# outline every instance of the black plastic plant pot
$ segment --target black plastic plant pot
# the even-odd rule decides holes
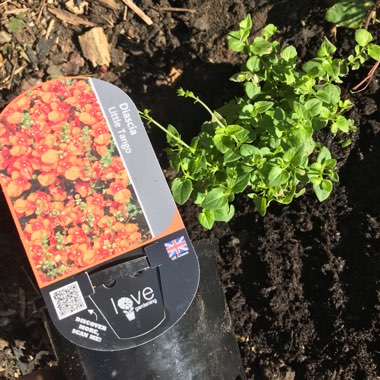
[[[182,379],[187,380],[244,380],[245,376],[238,347],[235,338],[227,305],[222,287],[219,280],[214,258],[217,253],[217,241],[211,242],[201,241],[194,245],[200,264],[200,284],[196,295],[186,314],[170,329],[155,339],[137,347],[125,350],[110,352],[94,351],[77,346],[63,337],[52,324],[50,318],[46,320],[50,338],[60,365],[68,379],[109,380],[113,379],[128,380],[151,380],[155,379],[168,380]]]

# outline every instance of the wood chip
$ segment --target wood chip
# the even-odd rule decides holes
[[[49,23],[48,27],[46,31],[45,40],[48,40],[53,29],[55,22],[54,18],[53,20],[52,18],[51,21]]]
[[[175,67],[172,67],[168,76],[167,80],[169,85],[174,84],[177,80],[183,73],[183,71],[182,70]]]
[[[118,10],[121,9],[121,5],[119,4],[114,0],[99,0],[98,2],[102,5],[106,7],[114,10]]]
[[[0,5],[0,7],[1,7],[5,5],[9,2],[11,2],[11,0],[7,0],[3,1]]]
[[[192,8],[187,8],[169,7],[162,7],[158,10],[165,12],[180,12],[195,13],[197,12],[196,9]]]
[[[83,19],[70,13],[70,12],[65,11],[53,7],[49,7],[48,9],[50,13],[51,13],[59,19],[64,22],[74,25],[94,26],[97,25],[93,23]]]
[[[42,15],[43,10],[44,11],[46,4],[46,0],[42,0],[40,4],[40,7],[39,7],[37,19],[36,20],[38,24],[39,22],[39,21]]]
[[[70,0],[66,2],[65,1],[65,6],[68,10],[70,12],[76,15],[80,15],[84,13],[88,8],[88,2],[84,1],[78,2],[79,5],[75,5],[77,4],[73,1],[75,0]]]
[[[24,8],[20,8],[8,10],[4,12],[4,15],[18,14],[24,12],[24,13],[28,11],[30,9],[25,7]]]
[[[134,4],[132,0],[122,0],[124,3],[125,4],[131,9],[148,25],[152,25],[153,23],[152,19],[148,16],[135,4]]]
[[[111,16],[101,15],[101,17],[104,21],[105,20],[109,27],[114,28],[115,26],[114,22]]]
[[[101,27],[95,27],[79,37],[79,41],[83,55],[86,59],[90,60],[94,67],[101,66],[106,66],[108,67],[111,61],[109,47],[106,35]]]

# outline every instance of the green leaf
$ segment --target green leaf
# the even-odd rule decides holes
[[[348,138],[341,144],[342,148],[345,148],[351,145],[352,144],[352,140],[349,138]]]
[[[168,153],[170,165],[176,172],[178,172],[180,171],[181,163],[181,159],[180,155],[176,152],[172,151],[169,149],[168,148]]]
[[[366,30],[364,29],[358,29],[355,33],[355,39],[358,44],[363,47],[367,46],[373,39],[372,35]]]
[[[258,194],[249,194],[250,197],[253,198],[253,201],[255,205],[256,209],[259,213],[260,215],[265,216],[267,208],[267,200],[265,197],[257,195]]]
[[[330,104],[336,104],[340,101],[341,91],[339,87],[335,85],[331,84],[326,84],[324,87],[317,92],[316,97],[325,103]]]
[[[363,0],[340,0],[330,8],[328,10],[325,17],[326,20],[336,25],[351,28],[358,28],[365,18],[367,14],[367,9],[371,8],[373,4],[373,1]]]
[[[198,173],[207,168],[207,161],[206,154],[205,150],[200,150],[199,148],[196,152],[194,157],[192,161],[190,162],[189,169],[192,175],[193,176]]]
[[[316,117],[314,117],[312,121],[312,124],[313,130],[317,131],[322,129],[327,125],[327,121],[323,119],[320,119]]]
[[[245,104],[241,110],[239,117],[243,119],[244,118],[250,118],[254,116],[255,116],[256,112],[254,115],[254,106],[251,104]]]
[[[215,221],[225,222],[229,222],[232,218],[234,216],[235,210],[234,206],[226,204],[225,206],[219,209],[215,210],[214,211],[214,215]]]
[[[251,46],[252,53],[253,53],[259,56],[267,55],[271,53],[273,49],[272,44],[269,42],[260,37],[257,37]]]
[[[293,72],[289,72],[291,73],[285,73],[286,83],[288,85],[292,85],[294,82],[295,84],[296,78]]]
[[[315,77],[320,77],[324,75],[325,73],[324,69],[322,67],[322,62],[325,60],[321,58],[313,58],[305,63],[302,68],[304,72]]]
[[[250,14],[248,14],[239,24],[240,28],[243,29],[251,29],[252,27],[252,20]]]
[[[245,190],[249,183],[251,175],[250,173],[244,173],[244,174],[239,176],[236,180],[232,190],[236,193],[239,193]]]
[[[322,67],[325,71],[332,79],[336,80],[339,76],[340,72],[340,68],[339,63],[338,64],[335,60],[331,62],[331,63],[326,60],[322,63]]]
[[[172,183],[171,188],[172,193],[174,198],[177,203],[181,205],[185,203],[189,198],[192,192],[193,188],[192,182],[190,179],[183,177],[179,178],[175,178]]]
[[[274,103],[270,101],[258,101],[254,103],[254,106],[253,106],[257,113],[263,113],[267,111],[268,110],[273,107]]]
[[[343,131],[341,132],[348,133],[349,131],[349,126],[350,124],[348,120],[343,116],[339,115],[337,118],[335,123],[336,123],[338,130]]]
[[[278,166],[274,166],[270,171],[268,175],[269,186],[271,187],[275,187],[280,185],[286,182],[287,181],[289,177],[289,173],[285,171],[280,167]]]
[[[335,159],[329,158],[331,159],[326,159],[324,162],[325,169],[328,169],[333,170],[336,166],[337,162],[336,159]]]
[[[295,152],[294,156],[291,160],[291,164],[295,167],[297,167],[302,164],[304,163],[304,162],[310,155],[314,150],[315,146],[315,144],[312,138],[308,138],[303,145],[298,145],[300,146],[295,147]]]
[[[227,36],[227,40],[228,48],[234,51],[239,52],[243,52],[245,45],[241,38],[240,31],[232,31],[234,32],[230,32]]]
[[[212,229],[213,226],[215,221],[214,211],[212,210],[203,209],[201,213],[198,215],[198,219],[201,225],[207,229]]]
[[[322,180],[319,184],[315,184],[313,185],[313,189],[319,201],[322,202],[328,198],[331,192],[333,187],[331,181],[327,180]]]
[[[217,111],[224,117],[227,122],[228,123],[232,123],[237,117],[240,111],[241,107],[237,104],[235,100],[231,100],[219,108],[218,109]]]
[[[297,57],[297,52],[295,48],[295,47],[290,45],[290,46],[285,47],[282,52],[281,55],[284,60],[288,62],[292,60]]]
[[[262,155],[260,149],[252,145],[248,144],[242,144],[240,148],[240,154],[244,157],[249,157],[253,158],[259,155],[260,156]]]
[[[231,81],[241,83],[239,82],[244,82],[248,80],[252,77],[252,73],[248,71],[244,71],[246,72],[240,72],[233,75],[230,78]]]
[[[172,125],[169,124],[167,128],[168,131],[175,136],[180,139],[181,139],[181,136],[177,129]],[[178,145],[178,141],[168,134],[166,134],[166,139],[169,145]]]
[[[313,151],[315,146],[315,144],[312,138],[308,138],[304,143],[289,149],[284,153],[283,158],[285,162],[289,162],[295,167],[299,167],[297,166],[302,165],[305,160]]]
[[[201,207],[206,209],[213,210],[218,209],[224,206],[227,202],[228,197],[225,193],[225,191],[221,188],[214,188],[208,193],[201,204]]]
[[[256,72],[260,70],[260,58],[257,56],[253,56],[249,58],[246,63],[247,69],[251,71],[252,72]]]
[[[321,183],[321,188],[326,191],[330,193],[331,193],[332,189],[333,189],[333,185],[331,181],[327,180],[323,180]]]
[[[317,163],[321,164],[322,163],[327,160],[331,159],[331,153],[327,147],[322,147],[321,151],[320,152],[317,157]]]
[[[262,36],[266,39],[268,39],[272,37],[278,30],[276,26],[272,24],[269,24],[265,26],[261,31]]]
[[[217,149],[223,154],[230,150],[234,148],[234,143],[226,136],[220,134],[216,134],[213,138],[213,141]]]
[[[317,57],[321,58],[325,57],[329,57],[336,51],[336,47],[325,37],[324,41],[321,46],[317,52]]]
[[[22,30],[25,28],[25,24],[23,20],[18,17],[11,17],[10,20],[7,25],[7,28],[10,33],[17,32]]]
[[[240,141],[245,139],[249,134],[249,131],[245,128],[244,128],[239,125],[230,125],[226,127],[225,130],[230,136],[234,136],[236,138]]]
[[[367,51],[369,56],[377,61],[380,61],[380,46],[375,44],[369,44],[368,47]]]
[[[252,99],[256,96],[261,93],[261,87],[254,84],[251,82],[246,82],[245,85],[245,91],[248,97],[248,98]]]
[[[224,164],[236,161],[240,159],[240,155],[236,153],[232,150],[230,150],[224,153],[223,162]]]
[[[319,99],[315,98],[312,98],[305,103],[305,107],[307,111],[308,110],[311,116],[315,116],[318,115],[322,107],[322,103]]]

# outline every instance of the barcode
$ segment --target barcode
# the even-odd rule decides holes
[[[87,309],[87,306],[77,281],[71,283],[50,292],[50,296],[58,317],[60,320],[66,318],[83,310]]]

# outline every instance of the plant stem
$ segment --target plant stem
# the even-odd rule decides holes
[[[158,127],[162,130],[169,136],[172,138],[178,143],[184,147],[188,149],[193,153],[194,153],[194,149],[192,148],[178,137],[173,134],[167,129],[150,116],[149,114],[139,111],[140,116],[146,120],[150,123],[152,123]]]
[[[379,7],[380,9],[380,0],[377,0],[376,2],[370,10],[368,14],[367,18],[364,24],[363,28],[367,30],[369,26],[370,22],[373,18],[374,21],[376,18],[376,11]]]
[[[216,117],[214,113],[198,96],[194,95],[194,93],[189,91],[184,91],[181,89],[184,92],[180,94],[180,96],[189,97],[193,99],[194,101],[194,103],[198,103],[202,105],[215,121],[223,128],[225,128],[225,125]]]
[[[353,93],[357,93],[363,91],[369,86],[370,82],[370,81],[374,75],[380,63],[380,61],[377,61],[373,66],[365,78],[350,91]],[[364,83],[365,85],[365,86],[359,90],[359,89]]]

